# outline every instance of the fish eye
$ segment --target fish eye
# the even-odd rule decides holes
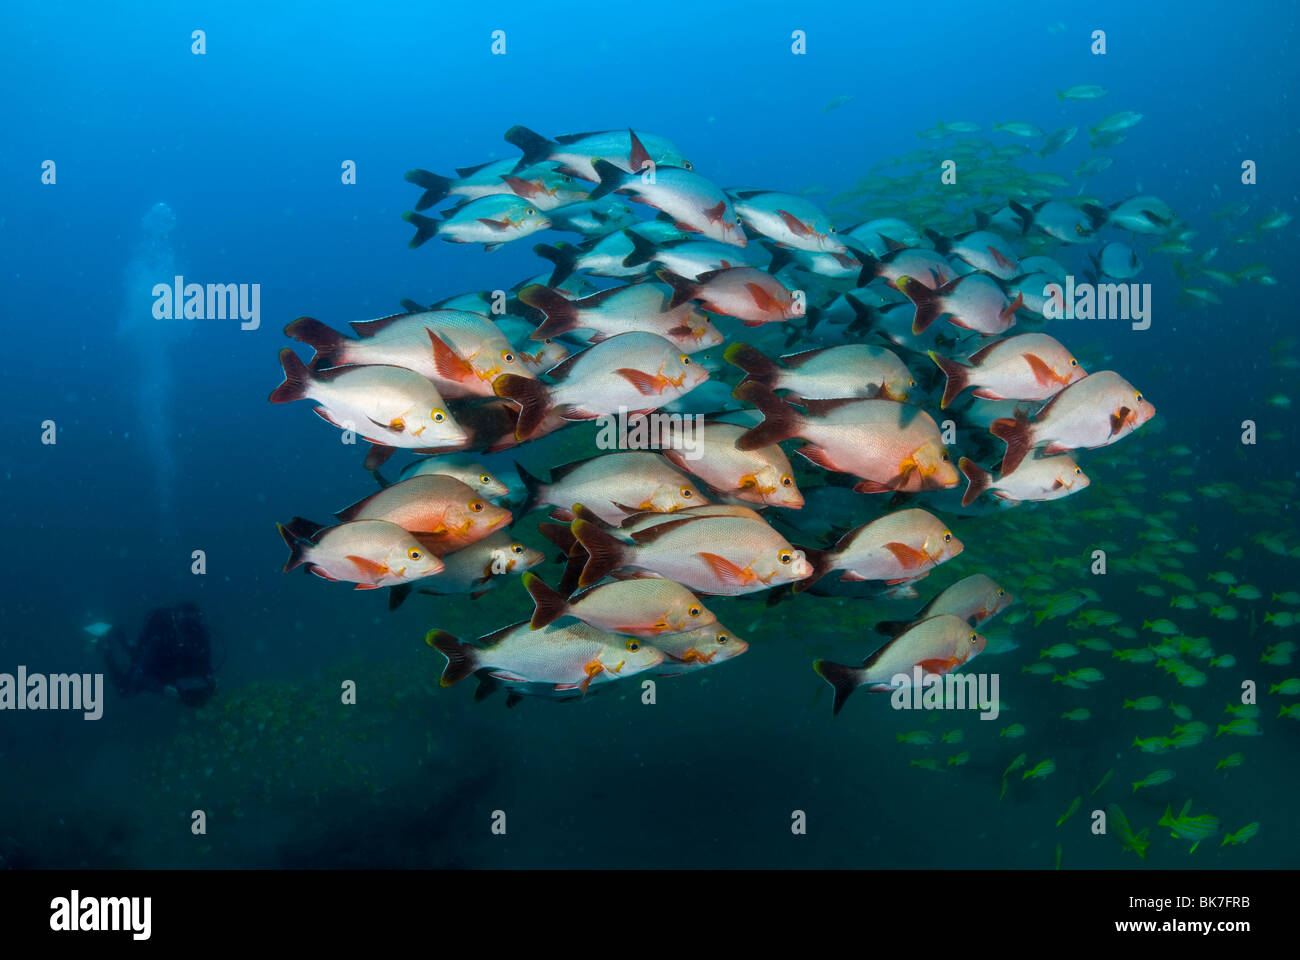
[[[782,550],[778,555],[779,562],[783,564],[791,564],[793,557],[792,552],[788,550]]]
[[[1074,471],[1075,475],[1081,475],[1082,471],[1081,472],[1081,468],[1076,466],[1075,470]]]
[[[835,227],[832,225],[828,227],[828,232],[829,234],[833,234],[836,232]]]
[[[971,633],[970,638],[970,642],[973,644],[977,642],[978,633]]]
[[[1143,400],[1143,397],[1141,393],[1139,392],[1135,394],[1137,400],[1140,404]]]
[[[514,543],[511,548],[512,552],[516,554],[522,554],[524,551],[524,546],[519,543]]]
[[[507,363],[514,363],[516,358],[512,352],[508,351],[503,351],[502,356],[503,360]]]
[[[691,487],[687,486],[683,486],[680,490],[680,495],[685,499],[690,499],[694,493]]]
[[[724,644],[728,642],[729,638],[725,633],[719,633],[715,639],[718,644]]]
[[[683,168],[687,170],[693,170],[693,164],[687,160],[683,160]]]
[[[941,454],[941,459],[945,462],[950,462],[950,456],[946,451]]]
[[[908,387],[915,387],[916,383],[915,379],[909,377],[908,382]]]
[[[441,410],[435,410],[431,412],[431,419],[436,423],[441,423],[445,421],[447,415]]]
[[[692,360],[686,355],[684,354],[680,356],[681,362],[685,365],[690,365]]]
[[[640,649],[641,645],[637,639],[629,639],[626,644],[627,651],[634,653]]]
[[[794,482],[792,477],[788,475],[783,475],[780,479],[782,486],[788,487],[792,486]]]
[[[416,548],[412,548],[407,551],[408,558],[412,561],[419,561],[423,555],[420,550]]]
[[[479,479],[482,484],[486,485],[491,484],[492,480],[491,476],[487,474],[482,474]]]
[[[944,542],[951,542],[952,538],[951,532],[945,530],[943,537]]]
[[[480,500],[477,500],[470,502],[469,506],[472,511],[477,513],[483,511],[485,504]]]
[[[562,182],[567,183],[572,183],[572,177],[568,175],[562,175]]]
[[[688,610],[688,615],[692,617],[698,617],[701,612],[701,608],[698,606],[691,606]]]
[[[525,212],[526,215],[531,216],[535,214],[535,209],[531,207],[528,207]]]
[[[996,595],[1000,597],[1005,595],[1005,591],[1003,588],[999,588]]]
[[[1078,367],[1078,360],[1072,357],[1069,362],[1071,367]]]

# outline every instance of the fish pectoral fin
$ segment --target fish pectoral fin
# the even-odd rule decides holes
[[[777,210],[778,214],[788,229],[797,236],[802,237],[810,236],[812,232],[805,224],[796,217],[784,210]]]
[[[614,371],[626,379],[643,395],[653,395],[661,393],[666,383],[662,376],[648,374],[642,371],[631,368],[619,368]]]
[[[884,544],[885,548],[890,551],[905,569],[913,569],[924,565],[930,558],[925,552],[900,542],[892,541]]]
[[[435,367],[440,376],[455,382],[469,381],[474,379],[474,373],[469,363],[454,352],[450,346],[439,336],[433,331],[425,328],[431,343]]]
[[[707,552],[699,552],[699,556],[710,568],[713,573],[725,584],[732,586],[739,586],[751,584],[758,579],[754,573],[747,568],[741,568],[733,562],[719,555]]]
[[[514,226],[513,222],[507,219],[478,218],[478,222],[497,230],[505,230]]]
[[[920,666],[925,673],[940,674],[944,674],[960,663],[954,658],[936,658],[919,661],[917,665]]]
[[[1045,386],[1061,382],[1061,378],[1039,357],[1031,353],[1027,353],[1022,356],[1030,368],[1037,382]]]
[[[1131,414],[1130,408],[1123,406],[1116,412],[1112,414],[1110,419],[1112,436],[1120,431],[1128,420]]]
[[[370,579],[377,579],[389,572],[388,566],[358,555],[348,555],[344,558],[352,563],[362,575]]]

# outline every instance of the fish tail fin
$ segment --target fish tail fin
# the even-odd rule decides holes
[[[812,572],[806,577],[792,583],[792,592],[801,593],[810,588],[828,573],[833,567],[835,556],[834,552],[830,550],[822,550],[804,547],[803,550],[805,557],[812,566]]]
[[[387,606],[389,611],[393,611],[399,608],[410,594],[413,588],[410,584],[399,584],[389,588],[388,602]]]
[[[545,384],[540,381],[511,374],[498,375],[493,384],[494,390],[498,397],[516,402],[521,408],[516,428],[516,439],[522,442],[528,439],[540,427],[550,408],[550,398]]]
[[[403,177],[406,181],[421,187],[425,191],[415,205],[415,211],[422,211],[438,203],[447,196],[452,185],[452,179],[418,168],[407,171]]]
[[[437,234],[439,227],[439,222],[415,212],[408,211],[403,213],[403,220],[416,227],[416,233],[408,243],[409,248],[417,248]]]
[[[862,264],[857,283],[857,287],[865,287],[879,275],[881,267],[880,260],[864,250],[857,251]]]
[[[1110,211],[1101,206],[1093,204],[1083,204],[1081,208],[1083,213],[1087,216],[1094,231],[1098,229],[1107,223],[1110,217]]]
[[[726,348],[723,359],[745,371],[748,379],[770,388],[781,370],[775,361],[765,355],[756,348],[744,342],[736,342]]]
[[[1001,467],[1004,476],[1013,473],[1031,449],[1031,422],[1022,414],[1012,418],[999,418],[990,425],[990,433],[1005,441],[1007,448]]]
[[[269,396],[270,403],[284,403],[306,398],[312,382],[311,374],[308,368],[292,349],[285,347],[278,353],[285,379]]]
[[[340,332],[311,317],[302,316],[289,323],[284,329],[284,335],[309,346],[317,353],[312,359],[312,367],[332,366],[339,353],[347,343],[349,338]]]
[[[533,340],[542,340],[554,337],[574,329],[578,326],[577,309],[572,302],[554,290],[539,284],[532,284],[520,290],[517,296],[521,302],[540,311],[545,315],[545,319],[530,336]]]
[[[508,129],[504,136],[505,140],[520,149],[523,155],[516,166],[515,171],[544,160],[553,152],[556,143],[522,125],[515,125]]]
[[[632,242],[633,250],[623,258],[622,265],[628,268],[655,261],[658,256],[658,248],[654,242],[634,231],[624,229],[623,234]]]
[[[425,639],[426,644],[436,649],[446,657],[448,662],[440,679],[440,686],[447,687],[453,685],[476,670],[474,648],[464,643],[448,632],[436,629],[429,631]]]
[[[1025,235],[1034,224],[1034,214],[1032,210],[1016,201],[1009,201],[1008,205],[1021,223],[1021,235]]]
[[[516,470],[525,487],[526,494],[524,502],[517,516],[521,517],[535,509],[540,498],[540,492],[544,481],[531,473],[520,463],[516,461]]]
[[[621,185],[626,172],[609,161],[602,159],[595,159],[592,165],[600,180],[599,184],[590,194],[590,200],[596,200],[618,189]]]
[[[281,572],[289,572],[305,562],[304,556],[305,548],[311,545],[313,537],[324,528],[320,524],[295,516],[286,524],[276,524],[277,529],[291,552]]]
[[[962,499],[962,506],[969,506],[990,488],[993,481],[990,473],[968,458],[962,456],[958,462],[958,467],[968,481],[968,485]]]
[[[913,334],[918,335],[924,332],[943,311],[937,293],[912,277],[899,277],[895,286],[916,306],[916,312],[912,327]]]
[[[959,394],[969,386],[969,368],[955,359],[943,357],[933,351],[928,351],[928,356],[944,374],[946,378],[946,383],[941,402],[941,408],[946,408],[954,401]]]
[[[800,428],[800,417],[790,405],[779,398],[768,388],[757,382],[749,381],[738,386],[732,394],[737,400],[754,404],[764,416],[763,421],[747,431],[736,440],[736,449],[748,451],[771,445],[796,436]]]
[[[627,544],[584,519],[577,519],[572,526],[572,530],[577,540],[588,553],[588,558],[579,579],[579,586],[584,587],[592,585],[623,564],[627,550]]]
[[[576,268],[576,261],[578,254],[578,248],[568,243],[560,243],[555,245],[539,244],[534,246],[534,253],[552,262],[556,266],[548,282],[549,287],[555,287],[561,283],[573,273]]]
[[[814,671],[834,688],[833,716],[838,714],[849,696],[860,684],[861,669],[819,659],[813,663]]]
[[[530,623],[533,630],[544,627],[564,615],[568,607],[566,599],[531,572],[526,572],[521,580],[536,604]]]
[[[854,318],[849,325],[847,333],[861,335],[869,333],[875,325],[879,317],[878,312],[871,306],[864,303],[850,293],[845,295],[845,300],[854,312]]]
[[[695,281],[681,277],[665,269],[656,270],[656,278],[669,285],[674,290],[668,309],[673,309],[690,300],[694,299],[699,290],[699,284]]]
[[[566,558],[573,553],[574,547],[577,542],[568,524],[545,522],[538,524],[538,531],[552,543],[560,549]],[[523,512],[518,515],[522,516]]]

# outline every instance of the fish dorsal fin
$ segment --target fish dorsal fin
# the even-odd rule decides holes
[[[579,133],[569,134],[558,136],[554,138],[555,142],[562,144],[569,145],[591,137],[607,134],[613,131],[591,131]]]
[[[629,128],[630,147],[629,158],[633,172],[639,172],[653,166],[653,162],[644,146],[633,130]]]
[[[600,306],[611,297],[624,292],[631,288],[630,284],[624,286],[598,291],[578,300],[570,301],[576,309],[585,310]]]
[[[781,364],[790,369],[797,369],[809,360],[822,353],[828,348],[817,348],[811,350],[780,356]]]
[[[906,245],[882,234],[878,234],[879,239],[886,245],[887,253],[896,253],[901,251],[907,249]]]
[[[571,462],[551,468],[549,484],[554,484],[573,472],[578,468],[593,462],[596,458],[587,458],[587,459]]]
[[[417,314],[403,313],[366,321],[354,321],[349,324],[358,336],[364,338],[372,337],[394,323]]]
[[[530,621],[522,621],[499,629],[489,634],[479,638],[475,643],[481,648],[489,648],[494,646],[501,642],[507,634],[522,627],[530,626]]]
[[[570,374],[574,365],[580,358],[585,356],[588,351],[582,350],[561,361],[554,366],[546,370],[545,374],[552,379],[557,380],[563,380]]]
[[[823,416],[846,405],[859,402],[861,398],[836,398],[832,399],[804,399],[802,405],[810,415]]]
[[[969,357],[967,361],[967,365],[977,365],[983,362],[986,357],[990,354],[992,350],[1001,345],[1003,341],[997,340],[987,345]]]
[[[455,168],[455,171],[460,178],[467,178],[499,161],[488,161],[483,163],[475,165]]]
[[[730,190],[724,191],[730,196],[736,199],[747,200],[773,192],[765,189],[748,189],[736,191]]]
[[[655,541],[665,534],[692,522],[702,519],[698,517],[686,517],[669,521],[638,531],[629,534],[634,543],[641,545],[651,543]]]

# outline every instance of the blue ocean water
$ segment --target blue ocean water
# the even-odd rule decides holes
[[[219,646],[219,695],[198,715],[166,698],[106,699],[104,718],[0,712],[0,855],[12,866],[1051,866],[1059,842],[1064,866],[1296,866],[1300,845],[1290,818],[1297,727],[1266,691],[1295,672],[1258,659],[1289,632],[1264,621],[1275,593],[1297,589],[1294,392],[1293,228],[1257,229],[1260,220],[1296,208],[1295,11],[1287,4],[1093,4],[1055,9],[1015,2],[996,5],[751,4],[613,9],[607,4],[499,5],[481,12],[419,4],[352,6],[6,4],[0,66],[6,105],[0,165],[5,266],[5,551],[0,670],[96,671],[100,654],[81,628],[98,620],[136,630],[151,608],[189,598],[203,607]],[[417,597],[390,614],[382,596],[281,572],[285,548],[273,525],[294,515],[321,519],[374,489],[360,456],[302,404],[271,407],[284,323],[307,314],[337,327],[463,292],[508,288],[547,269],[527,239],[495,250],[434,242],[409,250],[410,167],[441,171],[517,154],[501,135],[515,123],[549,134],[631,127],[671,138],[714,183],[794,192],[819,184],[818,203],[855,191],[874,165],[936,146],[916,134],[941,122],[974,121],[997,147],[1019,142],[992,124],[1080,125],[1076,141],[1028,169],[1061,173],[1074,197],[1090,125],[1121,109],[1144,115],[1083,192],[1112,203],[1139,192],[1159,195],[1196,234],[1188,243],[1227,273],[1263,262],[1276,285],[1183,280],[1172,267],[1189,256],[1143,252],[1155,297],[1150,331],[1106,320],[1072,330],[1091,367],[1120,369],[1156,404],[1160,418],[1110,449],[1081,454],[1093,486],[1072,499],[961,521],[965,552],[934,584],[985,571],[1019,595],[1032,571],[1053,577],[1042,599],[1086,585],[1148,641],[1143,621],[1168,616],[1239,664],[1186,691],[1162,672],[1089,654],[1107,679],[1085,692],[1019,672],[1044,647],[1079,634],[1061,617],[1009,626],[1020,649],[989,658],[1010,709],[995,723],[943,716],[934,732],[963,727],[960,747],[896,744],[896,733],[933,726],[860,694],[832,721],[829,692],[810,667],[815,657],[864,658],[878,642],[871,623],[906,616],[929,598],[871,604],[802,597],[767,606],[762,595],[718,601],[719,616],[752,645],[736,662],[660,684],[657,703],[645,706],[635,681],[578,704],[472,702],[467,687],[437,688],[442,659],[421,641],[431,626],[471,639],[528,616],[532,602],[516,584],[477,600]],[[1132,749],[1132,737],[1165,734],[1176,721],[1123,709],[1123,699],[1150,694],[1185,704],[1214,730],[1249,679],[1261,686],[1261,737],[1221,736],[1156,757]],[[259,284],[261,326],[248,331],[232,320],[150,321],[148,289],[176,273],[193,282]],[[1223,596],[1208,574],[1224,570],[1263,591],[1231,622],[1136,591],[1172,568]],[[1184,565],[1093,578],[1080,560],[1104,540],[1147,560],[1144,519],[1167,510]],[[1220,848],[1218,836],[1192,855],[1156,821],[1188,800],[1232,829],[1259,821],[1258,841]],[[1087,830],[1089,812],[1115,802],[1153,835],[1146,860]],[[1053,777],[1000,789],[1003,771],[1019,752],[1057,761]],[[1177,770],[1172,782],[1134,795],[1128,784],[1159,767]],[[1058,100],[1074,83],[1106,86],[1102,101]],[[1218,304],[1179,295],[1183,287],[1215,289]],[[1029,729],[1017,744],[996,734],[1011,721]],[[523,447],[518,457],[534,467],[560,462]],[[1081,704],[1093,712],[1086,725],[1058,719]],[[210,815],[205,837],[189,830],[194,809]],[[1217,760],[1239,749],[1246,763],[1216,772]],[[1077,794],[1084,805],[1062,828],[1054,824]],[[810,485],[806,512],[833,512]],[[1242,421],[1256,421],[1260,442],[1242,445]],[[1106,31],[1107,54],[1090,53],[1092,31]],[[506,55],[491,54],[492,31],[505,30]],[[343,707],[339,687],[351,679],[358,703]],[[791,53],[793,31],[805,31],[807,54]],[[505,836],[491,832],[494,810],[509,818]],[[806,812],[807,834],[790,831],[795,810]],[[192,53],[192,31],[205,31],[206,53]],[[1111,787],[1088,792],[1113,767]],[[939,772],[909,763],[935,756]],[[1280,538],[1283,556],[1256,541]]]

